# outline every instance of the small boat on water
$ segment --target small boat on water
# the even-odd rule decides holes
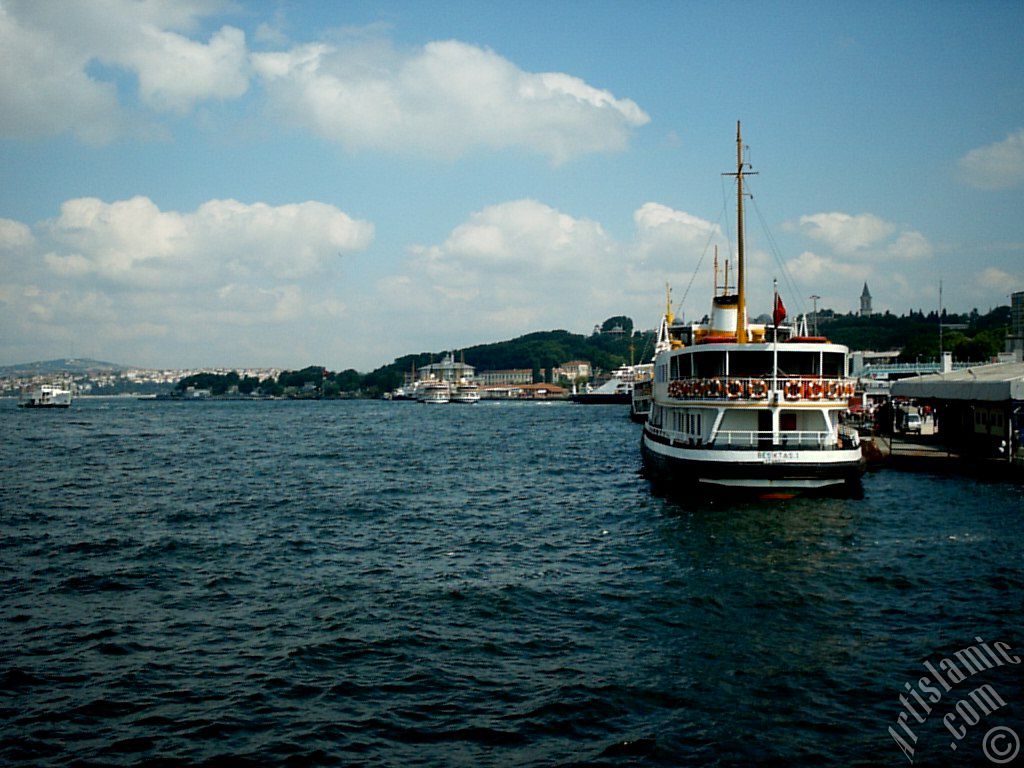
[[[857,433],[839,422],[854,393],[854,380],[849,377],[849,349],[820,337],[803,336],[795,327],[782,325],[786,311],[776,291],[771,326],[748,323],[744,277],[743,181],[746,172],[740,126],[737,122],[737,177],[738,263],[736,292],[713,296],[711,318],[695,325],[656,356],[650,413],[643,430],[641,449],[647,473],[654,483],[676,491],[699,493],[701,489],[753,492],[763,496],[786,497],[799,493],[856,489],[865,468]]]
[[[18,405],[23,408],[69,408],[72,402],[72,392],[57,385],[51,384],[44,384],[30,390]]]

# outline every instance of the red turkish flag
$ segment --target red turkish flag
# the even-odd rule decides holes
[[[775,293],[775,303],[772,316],[773,322],[775,327],[778,327],[786,317],[786,310],[779,294]]]

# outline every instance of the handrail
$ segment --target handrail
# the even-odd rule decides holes
[[[771,431],[756,431],[730,430],[728,431],[719,431],[712,444],[719,448],[755,448],[767,441],[771,448],[792,448],[825,450],[833,448],[836,443],[836,435],[827,431],[805,431],[791,430],[778,432],[778,443],[773,442],[776,434]]]
[[[729,400],[764,401],[768,399],[772,385],[772,377],[724,377],[687,377],[674,379],[668,383],[668,395],[674,399],[691,400]],[[841,377],[795,376],[777,376],[775,381],[785,400],[790,401],[802,400],[840,402],[846,401],[855,394],[856,386],[854,380]]]

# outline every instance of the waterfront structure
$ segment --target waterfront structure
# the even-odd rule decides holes
[[[591,365],[588,361],[576,360],[563,363],[552,370],[552,378],[555,380],[565,379],[571,382],[581,379],[590,379],[593,373]]]
[[[478,375],[476,380],[482,386],[498,386],[524,384],[533,384],[533,369],[526,369],[512,369],[481,371]]]
[[[1010,458],[1019,453],[1024,439],[1021,433],[1024,428],[1024,363],[1012,362],[976,366],[955,370],[950,367],[939,373],[904,379],[891,384],[892,397],[912,399],[935,410],[940,441],[964,455],[976,457],[997,456]]]
[[[433,381],[458,382],[462,380],[473,380],[475,370],[473,366],[467,364],[463,361],[456,361],[453,354],[449,353],[443,357],[442,361],[438,363],[432,363],[417,369],[417,381]]]
[[[848,375],[848,348],[821,337],[800,336],[793,326],[784,326],[785,308],[776,293],[772,327],[748,323],[745,286],[743,183],[748,167],[744,161],[740,127],[737,123],[737,165],[735,174],[737,186],[737,255],[736,293],[714,295],[709,320],[680,329],[670,341],[670,348],[656,355],[651,409],[644,428],[641,444],[645,466],[652,481],[682,490],[729,489],[785,494],[856,486],[865,467],[856,432],[840,424],[839,416],[847,411],[856,387]]]

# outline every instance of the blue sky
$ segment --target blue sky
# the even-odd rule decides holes
[[[609,315],[627,313],[642,327],[656,326],[667,280],[686,317],[700,318],[709,303],[712,247],[731,252],[732,192],[721,175],[735,164],[735,122],[741,119],[752,165],[748,278],[753,315],[767,310],[774,276],[790,309],[809,308],[811,293],[839,312],[854,309],[866,280],[879,310],[932,309],[941,278],[948,309],[987,311],[1024,285],[1024,8],[1018,3],[945,3],[241,2],[99,0],[83,3],[0,0],[0,364],[75,355],[146,366],[307,365],[369,370],[407,352],[444,350],[557,327],[584,333]]]

